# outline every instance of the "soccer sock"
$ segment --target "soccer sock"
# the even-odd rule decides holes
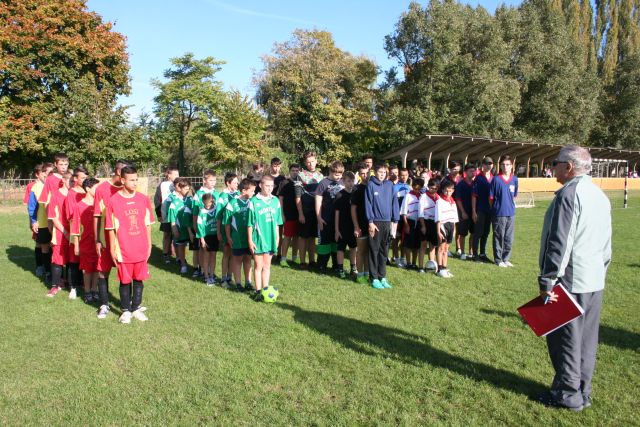
[[[51,264],[52,286],[60,286],[62,277],[63,268],[61,265],[55,264]]]
[[[121,283],[119,288],[120,300],[120,306],[123,312],[126,311],[131,311],[131,284],[123,284]]]
[[[46,273],[50,274],[51,272],[51,252],[46,252],[48,253],[43,253],[42,256],[43,263],[45,270]]]
[[[100,305],[107,305],[107,307],[109,303],[108,286],[108,279],[106,278],[99,278],[98,281],[98,291],[99,295]]]
[[[336,267],[338,267],[338,269],[342,270],[342,264],[338,264],[337,257],[337,252],[332,252],[331,255],[332,266],[335,270]]]
[[[40,247],[36,247],[34,250],[35,255],[36,267],[39,267],[43,265],[43,255]]]
[[[79,283],[79,264],[77,263],[72,263],[68,264],[68,278],[70,287],[73,289],[77,288],[77,287]]]
[[[131,310],[134,311],[138,310],[140,307],[142,302],[143,288],[144,290],[143,282],[134,280],[133,283],[133,290],[132,303]]]

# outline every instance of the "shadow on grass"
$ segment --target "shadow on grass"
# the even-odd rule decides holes
[[[34,247],[27,247],[12,245],[6,249],[6,255],[9,261],[26,272],[31,274],[43,287],[47,287],[42,279],[37,277],[35,273],[35,264]]]
[[[305,310],[299,307],[287,304],[276,304],[280,308],[291,311],[294,315],[294,320],[329,337],[346,348],[366,355],[375,356],[382,354],[396,358],[406,363],[416,364],[425,363],[437,368],[442,368],[479,382],[485,382],[502,389],[527,396],[533,396],[545,390],[546,386],[508,371],[461,357],[433,347],[428,344],[423,337],[411,334],[404,331],[333,314]]]
[[[640,351],[640,334],[629,331],[628,330],[620,329],[601,324],[599,330],[599,343],[625,350]],[[518,314],[504,311],[485,309],[481,309],[481,312],[491,315],[494,315],[505,318],[516,318],[522,321],[522,320]]]

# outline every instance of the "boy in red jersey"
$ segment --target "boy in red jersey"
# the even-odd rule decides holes
[[[137,170],[132,166],[127,166],[121,169],[122,188],[111,199],[107,208],[105,227],[109,234],[109,238],[111,255],[116,265],[120,286],[119,290],[122,314],[119,319],[120,323],[126,324],[130,323],[132,317],[140,321],[148,320],[142,307],[143,281],[149,278],[149,270],[147,262],[151,254],[151,226],[154,222],[153,208],[148,197],[136,191],[138,180]]]
[[[69,224],[63,212],[63,205],[67,196],[71,177],[71,173],[65,172],[61,178],[62,187],[51,192],[47,206],[47,212],[49,224],[49,229],[51,233],[51,251],[52,255],[51,264],[51,268],[52,286],[47,295],[49,297],[53,297],[60,291],[63,284],[63,268],[68,264]],[[69,295],[69,299],[75,299],[77,294],[73,286]]]
[[[110,250],[109,243],[104,230],[106,211],[110,198],[122,188],[121,177],[121,171],[128,163],[122,160],[118,160],[115,165],[115,170],[114,175],[110,179],[98,184],[95,190],[94,203],[94,221],[93,228],[96,239],[95,246],[96,253],[99,258],[97,271],[99,272],[98,285],[99,299],[100,305],[97,315],[98,319],[104,319],[107,315],[109,311],[108,280],[112,266],[114,266]]]
[[[82,187],[85,192],[84,198],[76,204],[72,215],[71,228],[71,233],[73,244],[74,254],[79,260],[79,267],[84,275],[84,295],[83,299],[86,304],[91,304],[98,301],[97,283],[98,277],[97,267],[98,257],[95,248],[95,236],[93,232],[94,204],[94,198],[96,186],[100,183],[96,178],[89,178],[84,180]]]
[[[85,194],[82,184],[87,176],[87,171],[83,166],[78,166],[73,172],[72,186],[69,189],[68,194],[63,204],[63,212],[64,218],[69,224],[69,230],[73,229],[73,214],[76,204],[84,198]],[[70,239],[68,249],[68,255],[67,274],[69,282],[73,292],[81,282],[79,266],[80,261],[75,252],[73,239]]]

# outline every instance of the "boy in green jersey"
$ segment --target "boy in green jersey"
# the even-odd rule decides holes
[[[206,194],[212,194],[213,200],[214,217],[215,215],[215,207],[219,194],[215,189],[217,179],[215,171],[208,169],[203,173],[203,184],[193,197],[191,203],[193,229],[197,231],[197,224],[199,211],[204,207],[202,197]],[[196,237],[190,246],[190,249],[194,250],[194,265],[200,266],[200,271],[194,271],[194,276],[199,275],[203,276],[208,285],[207,275],[204,270],[204,258],[210,256],[211,251],[207,250],[206,248],[202,247],[200,239]],[[215,257],[214,257],[212,273],[209,277],[215,277]]]
[[[167,213],[167,221],[171,224],[174,241],[174,245],[176,249],[176,255],[180,264],[180,273],[184,275],[187,271],[187,266],[185,256],[186,245],[190,240],[191,212],[185,212],[185,199],[190,191],[190,183],[184,178],[177,178],[174,182],[175,190],[170,199],[170,204]]]
[[[216,208],[219,244],[222,248],[223,251],[221,273],[221,284],[226,287],[230,281],[231,283],[231,267],[232,251],[231,247],[226,240],[226,234],[222,226],[222,222],[226,206],[229,201],[239,196],[238,190],[238,177],[236,173],[227,172],[224,179],[226,188],[220,193],[216,203]]]
[[[271,260],[277,250],[279,242],[279,227],[282,223],[282,216],[279,199],[272,195],[274,180],[272,176],[264,175],[260,183],[261,193],[253,197],[250,204],[248,226],[247,230],[249,249],[253,255],[254,259],[255,284],[256,288],[254,297],[258,302],[261,298],[261,290],[269,285]]]
[[[252,289],[251,282],[251,254],[248,248],[248,241],[247,232],[250,200],[253,196],[256,188],[256,183],[250,179],[246,178],[241,181],[239,188],[241,197],[230,200],[225,209],[223,224],[225,228],[226,239],[229,243],[231,247],[233,256],[231,265],[231,269],[235,283],[235,289],[238,291],[248,291]],[[245,285],[244,290],[241,284],[241,266],[243,267],[245,276]]]
[[[200,261],[205,283],[209,286],[214,286],[216,282],[215,268],[216,264],[216,253],[218,249],[216,209],[215,209],[213,193],[205,193],[199,199],[203,207],[198,207],[197,212],[194,216],[196,227],[196,238],[199,243],[200,253],[201,251]]]

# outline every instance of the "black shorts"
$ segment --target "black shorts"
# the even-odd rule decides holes
[[[449,244],[453,241],[454,231],[455,228],[454,223],[443,223],[445,224],[441,224],[441,231],[444,236],[445,240],[445,241],[441,243],[445,243]]]
[[[335,243],[335,230],[334,223],[327,221],[323,228],[319,233],[320,239],[318,245],[325,245]]]
[[[299,223],[299,237],[306,238],[318,238],[318,227],[316,215],[312,213],[305,213],[305,224]]]
[[[200,248],[200,241],[199,239],[194,237],[194,239],[193,240],[189,242],[189,250],[192,251],[198,251]],[[195,237],[195,232],[192,228],[192,232]]]
[[[249,249],[250,248],[241,248],[235,249],[235,247],[232,251],[233,256],[239,256],[252,255]]]
[[[473,234],[474,232],[474,224],[473,220],[469,219],[465,219],[467,220],[460,220],[456,225],[456,227],[458,235],[462,236],[466,236],[469,234]]]
[[[208,235],[204,237],[204,238],[206,245],[206,251],[209,252],[217,252],[219,247],[219,241],[217,237],[217,235]]]
[[[357,247],[357,242],[354,234],[354,230],[353,229],[349,230],[340,230],[341,237],[337,243],[337,251],[345,251],[346,247],[353,248]]]
[[[172,230],[171,228],[171,224],[167,222],[162,222],[160,225],[160,231],[164,232],[165,233],[169,232],[169,234]]]
[[[431,246],[438,246],[439,243],[438,234],[435,221],[433,220],[425,220],[426,232],[422,237],[423,241],[427,241]]]
[[[162,218],[162,210],[161,206],[157,206],[155,209],[156,219],[159,222],[161,222]]]
[[[421,244],[422,239],[422,235],[419,222],[411,219],[407,219],[410,229],[409,233],[404,233],[404,223],[401,223],[398,225],[403,227],[402,240],[403,247],[409,249],[419,249]]]
[[[42,227],[44,228],[39,228],[36,237],[36,243],[41,244],[47,244],[51,242],[52,238],[51,232],[49,231],[48,227]]]

